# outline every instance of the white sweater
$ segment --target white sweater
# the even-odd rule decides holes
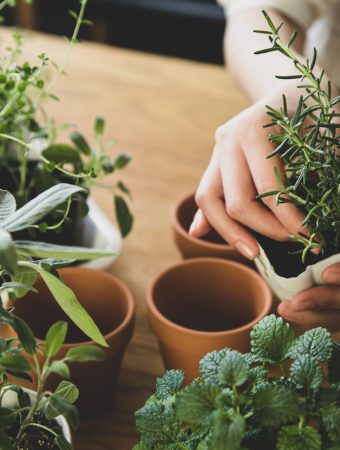
[[[250,8],[269,9],[275,9],[294,21],[306,30],[306,34],[305,55],[311,56],[314,46],[318,52],[318,64],[326,70],[326,72],[333,82],[340,88],[340,0],[216,0],[224,6],[228,17],[232,16]]]

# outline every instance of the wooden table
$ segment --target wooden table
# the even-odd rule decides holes
[[[67,69],[67,76],[60,79],[54,91],[62,101],[49,103],[46,107],[55,116],[58,123],[67,122],[77,123],[86,136],[92,136],[92,124],[96,114],[106,117],[106,136],[118,142],[112,152],[127,151],[133,155],[133,162],[124,172],[123,179],[132,190],[133,198],[132,210],[135,217],[134,230],[125,242],[123,253],[112,268],[112,272],[126,282],[134,296],[137,308],[136,330],[133,338],[126,351],[119,383],[110,410],[101,415],[96,410],[94,418],[81,420],[81,426],[74,436],[76,450],[129,450],[137,440],[133,414],[154,390],[156,377],[162,374],[163,370],[157,343],[148,325],[145,303],[147,286],[158,272],[179,260],[179,255],[173,244],[169,219],[170,210],[175,201],[185,193],[193,191],[209,159],[214,141],[214,131],[219,125],[246,106],[246,100],[229,76],[221,67],[118,49],[91,43],[83,43],[75,49]],[[63,39],[36,34],[27,44],[24,56],[31,61],[33,57],[44,51],[57,63],[61,61],[68,45]],[[101,190],[97,190],[92,194],[109,217],[113,218],[110,195]],[[8,38],[8,30],[1,33]]]

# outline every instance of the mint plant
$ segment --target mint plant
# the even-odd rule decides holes
[[[78,425],[78,413],[74,403],[78,399],[79,392],[76,386],[68,381],[64,380],[59,383],[54,392],[46,390],[46,382],[51,374],[56,374],[65,379],[70,377],[69,363],[101,360],[104,356],[103,351],[95,346],[87,345],[80,345],[70,349],[62,359],[55,359],[64,342],[67,334],[67,323],[62,321],[57,322],[48,330],[44,343],[36,342],[31,329],[24,321],[13,315],[11,311],[0,305],[0,323],[11,326],[17,335],[10,338],[0,337],[0,449],[5,450],[55,449],[68,450],[74,449],[63,435],[59,426],[55,421],[56,416],[64,415],[73,429]],[[31,397],[25,390],[11,380],[13,376],[30,381],[32,372],[36,375],[38,388],[35,396]],[[15,403],[8,401],[9,394],[14,394]],[[22,352],[24,349],[29,358]],[[43,355],[43,359],[38,358]]]
[[[201,377],[181,389],[185,374],[179,370],[171,370],[157,380],[156,391],[136,414],[136,426],[141,439],[133,450],[308,450],[335,450],[340,448],[340,344],[332,341],[329,332],[323,328],[316,328],[306,332],[301,336],[295,337],[290,325],[274,315],[270,315],[260,321],[251,331],[251,353],[243,354],[229,348],[209,353],[200,361]],[[280,372],[278,376],[272,376],[273,366]]]
[[[90,145],[84,136],[70,124],[57,125],[45,108],[45,101],[49,99],[59,100],[52,92],[59,77],[64,74],[73,49],[78,43],[78,36],[81,26],[91,24],[85,17],[85,11],[88,0],[79,0],[79,12],[71,11],[71,15],[75,20],[75,26],[65,57],[48,83],[45,74],[47,68],[51,69],[51,62],[45,53],[38,54],[37,63],[21,62],[24,42],[24,35],[19,31],[13,32],[13,44],[0,60],[0,169],[1,187],[13,193],[19,206],[23,205],[41,192],[61,182],[76,184],[90,191],[95,185],[108,190],[113,196],[113,203],[119,228],[124,238],[130,231],[133,221],[127,201],[130,197],[129,189],[120,179],[115,182],[104,183],[103,179],[114,172],[119,172],[128,164],[131,158],[128,154],[122,153],[113,158],[107,153],[113,142],[104,142],[105,120],[100,117],[96,118],[94,125],[94,145]],[[46,226],[36,230],[30,229],[31,238],[48,239],[52,242],[60,238],[55,233],[67,229],[70,235],[70,222],[76,224],[78,219],[84,217],[88,211],[85,195],[77,194],[71,205],[62,205],[47,218],[47,224],[59,222],[65,214],[66,208],[69,207],[68,220],[62,222],[51,234]],[[6,6],[15,6],[15,1],[1,0],[0,11]],[[60,141],[60,134],[66,130],[70,130],[68,142]],[[46,233],[47,238],[42,238],[40,233]]]
[[[333,96],[331,82],[324,82],[324,71],[319,72],[316,68],[317,53],[315,49],[312,59],[305,62],[299,60],[292,48],[297,35],[295,30],[287,43],[280,37],[280,29],[283,24],[276,26],[265,11],[263,11],[269,30],[255,30],[255,32],[267,35],[270,43],[269,47],[256,52],[256,54],[279,52],[291,60],[295,70],[294,74],[287,76],[276,76],[280,79],[297,79],[297,87],[301,89],[300,99],[292,116],[288,112],[287,100],[283,94],[283,105],[279,110],[267,105],[271,121],[267,126],[276,126],[279,131],[269,135],[269,140],[275,144],[276,148],[268,157],[279,155],[284,167],[284,174],[283,178],[276,172],[279,189],[260,195],[258,199],[275,194],[277,204],[290,202],[300,209],[307,215],[302,225],[307,225],[308,235],[291,236],[292,240],[302,244],[302,257],[303,263],[309,251],[318,247],[322,256],[327,257],[340,251],[340,206],[339,201],[340,161],[339,156],[340,144],[338,131],[340,126],[339,121],[340,115],[337,108],[340,101],[340,96]]]

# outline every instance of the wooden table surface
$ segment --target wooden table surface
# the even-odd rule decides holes
[[[110,409],[102,414],[94,411],[94,418],[82,418],[80,427],[74,435],[76,450],[129,450],[137,440],[133,414],[154,390],[155,380],[163,371],[157,342],[148,325],[145,302],[147,286],[157,273],[180,259],[172,240],[169,216],[172,205],[183,194],[193,191],[208,161],[214,142],[214,131],[218,126],[246,106],[248,102],[222,67],[165,57],[129,51],[91,43],[83,43],[77,46],[67,67],[67,76],[62,77],[57,84],[54,93],[60,97],[60,102],[49,101],[45,108],[55,116],[58,123],[70,122],[78,124],[81,131],[87,136],[92,136],[92,125],[96,114],[106,117],[106,137],[118,141],[112,152],[125,151],[133,155],[133,160],[122,177],[133,193],[132,209],[135,219],[133,231],[124,244],[123,253],[110,270],[129,286],[135,299],[137,312],[135,333],[125,355],[119,382]],[[43,51],[57,63],[61,62],[67,48],[66,40],[36,33],[26,44],[23,58],[30,61]],[[112,200],[107,192],[96,189],[93,196],[113,221]],[[8,30],[2,30],[6,41],[9,35]]]

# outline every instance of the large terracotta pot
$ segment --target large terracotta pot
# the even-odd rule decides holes
[[[79,388],[80,394],[77,405],[83,414],[97,413],[100,408],[104,408],[110,404],[119,372],[125,348],[131,338],[134,327],[134,303],[132,295],[126,286],[119,280],[110,274],[93,269],[76,267],[61,269],[59,273],[66,284],[73,290],[82,306],[86,309],[104,335],[109,347],[103,349],[105,353],[105,361],[70,364],[71,374],[71,381]],[[39,278],[35,286],[39,293],[30,292],[23,298],[15,303],[15,314],[27,322],[32,329],[37,339],[44,339],[48,328],[58,320],[66,320],[69,324],[68,332],[65,343],[56,357],[58,359],[64,356],[69,349],[80,344],[95,345],[94,341],[89,341],[87,337],[70,321],[55,301],[41,278]],[[51,376],[49,382],[52,388],[61,380]],[[35,378],[33,388],[35,387]]]
[[[195,214],[197,210],[197,206],[195,202],[194,192],[180,199],[175,205],[171,213],[171,220],[174,238],[176,245],[184,259],[198,257],[216,257],[225,258],[249,265],[253,264],[244,257],[231,246],[226,243],[216,231],[212,230],[205,236],[201,238],[192,237],[189,233],[189,229]]]
[[[149,288],[147,300],[150,324],[158,338],[161,351],[166,369],[183,369],[186,373],[186,383],[199,375],[198,368],[200,359],[208,352],[226,347],[245,352],[250,351],[250,332],[255,323],[269,313],[272,305],[272,298],[271,291],[261,277],[253,270],[241,264],[231,261],[215,258],[194,258],[182,262],[169,268],[156,277]]]

